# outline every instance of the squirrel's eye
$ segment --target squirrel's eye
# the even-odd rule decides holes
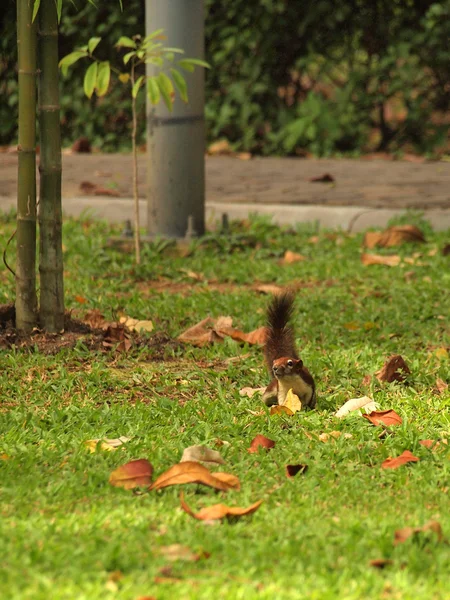
[[[287,363],[287,364],[289,367],[293,366],[293,362],[292,360],[288,360]]]

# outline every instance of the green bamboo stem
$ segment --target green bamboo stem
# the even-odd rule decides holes
[[[54,0],[41,0],[39,13],[39,113],[41,150],[40,155],[40,191],[39,214],[40,248],[39,266],[40,278],[40,326],[48,332],[58,332],[64,329],[64,292],[63,277],[61,179],[62,174],[61,153],[58,52],[58,27],[56,7]]]
[[[30,331],[37,323],[36,270],[36,49],[37,45],[36,26],[32,21],[33,4],[28,0],[17,0],[17,34],[18,56],[19,117],[18,132],[18,180],[17,203],[17,225],[16,296],[15,306],[16,310],[16,327],[22,331]]]

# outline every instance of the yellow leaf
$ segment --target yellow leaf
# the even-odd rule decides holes
[[[101,451],[102,450],[110,452],[115,450],[130,440],[130,438],[123,436],[113,439],[106,439],[102,440],[98,439],[86,440],[85,445],[89,450],[92,453],[96,452],[98,447]]]
[[[345,323],[344,326],[347,330],[351,331],[355,331],[359,329],[359,325],[357,322],[353,321],[347,323]]]
[[[130,74],[128,73],[120,73],[119,76],[118,75],[120,81],[125,84],[126,83],[128,82],[130,78]]]
[[[283,405],[284,406],[290,410],[295,414],[297,412],[301,410],[302,406],[302,404],[298,396],[294,393],[292,389],[290,389],[286,395],[285,401]]]
[[[443,347],[439,348],[435,351],[435,356],[439,359],[448,359],[449,355],[447,349]]]
[[[282,405],[275,405],[270,407],[270,415],[279,415],[284,414],[292,416],[294,413],[291,409],[286,406]]]

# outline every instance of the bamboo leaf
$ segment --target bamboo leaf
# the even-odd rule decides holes
[[[121,36],[116,44],[117,47],[121,47],[132,48],[136,49],[136,45],[135,41],[130,38],[126,36]]]
[[[132,97],[135,98],[136,98],[137,95],[142,84],[144,80],[144,76],[140,76],[135,82],[132,89]]]
[[[158,84],[155,79],[154,77],[151,77],[147,79],[147,94],[149,99],[152,104],[158,104],[160,100],[160,90]]]
[[[205,61],[200,59],[191,58],[188,58],[180,60],[178,64],[183,68],[187,70],[190,70],[188,67],[190,66],[192,71],[193,71],[195,66],[200,66],[206,68],[211,68],[209,64]]]
[[[151,57],[147,57],[145,61],[146,63],[153,64],[159,67],[162,67],[164,63],[164,62],[163,58],[160,56],[149,56]]]
[[[178,48],[170,47],[164,47],[163,50],[165,52],[169,52],[181,54],[184,54],[184,50]]]
[[[183,59],[179,61],[178,60],[178,65],[183,69],[188,72],[194,72],[195,68],[191,63],[186,60],[188,59]]]
[[[67,75],[68,68],[80,59],[87,56],[87,51],[76,51],[67,55],[59,61],[59,66],[64,76]]]
[[[173,80],[182,100],[187,103],[188,102],[187,85],[185,80],[181,73],[172,67],[170,70]]]
[[[110,76],[111,70],[109,61],[104,61],[98,64],[98,69],[96,87],[96,92],[99,97],[103,96],[107,93],[109,85],[110,80]]]
[[[56,0],[56,4],[57,18],[58,23],[60,22],[61,18],[62,8],[62,4],[63,0]]]
[[[32,18],[32,22],[34,22],[40,6],[41,0],[35,0],[33,8]]]
[[[88,42],[88,50],[91,55],[101,40],[101,38],[99,37],[92,37]]]
[[[143,42],[144,45],[149,41],[157,37],[161,34],[163,33],[164,29],[161,28],[156,30],[147,36],[145,38]]]
[[[84,91],[87,97],[91,98],[93,93],[96,86],[98,69],[98,63],[94,61],[88,68],[85,74],[84,81]]]
[[[132,51],[124,55],[123,60],[125,66],[134,55],[135,57],[135,51]]]
[[[171,80],[165,73],[161,72],[156,78],[162,97],[169,111],[172,111],[173,105],[173,100],[174,88]]]

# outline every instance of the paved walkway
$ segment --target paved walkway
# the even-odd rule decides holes
[[[242,218],[253,212],[269,214],[279,223],[290,223],[294,221],[317,221],[324,226],[360,229],[373,225],[384,226],[388,220],[406,209],[424,210],[435,228],[442,229],[450,228],[450,162],[416,162],[377,160],[266,158],[255,158],[248,160],[220,156],[206,158],[206,199],[207,219],[215,218],[226,212],[232,218]],[[72,154],[63,157],[63,208],[66,214],[77,215],[89,208],[98,216],[117,222],[131,217],[131,155]],[[13,154],[0,154],[0,209],[6,210],[15,204],[17,173],[17,156]],[[114,190],[120,197],[89,195],[83,182],[109,190]],[[141,196],[145,198],[145,155],[139,157],[140,171],[139,185]],[[309,179],[329,174],[334,181],[327,183],[311,182]],[[142,201],[142,215],[145,223],[145,202]]]

